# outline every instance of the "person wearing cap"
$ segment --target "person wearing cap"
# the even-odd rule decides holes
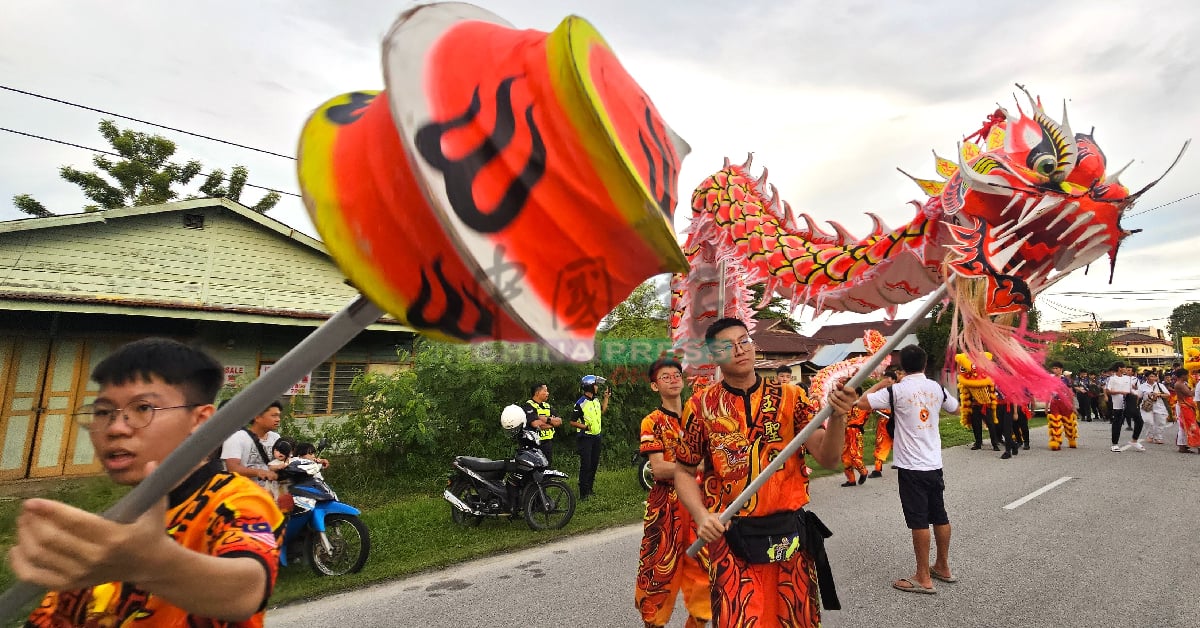
[[[580,459],[579,495],[581,500],[586,500],[592,495],[595,477],[599,462],[601,447],[602,415],[607,409],[612,390],[606,387],[602,400],[597,398],[597,385],[601,378],[593,375],[582,377],[581,383],[582,395],[575,404],[572,413],[571,425],[580,431],[577,442]]]

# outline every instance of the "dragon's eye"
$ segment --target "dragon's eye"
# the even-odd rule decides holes
[[[1055,156],[1047,154],[1037,157],[1034,161],[1033,166],[1033,170],[1039,174],[1048,177],[1054,173],[1057,167],[1057,160]]]

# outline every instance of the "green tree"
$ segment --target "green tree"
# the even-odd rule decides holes
[[[1182,353],[1181,338],[1185,336],[1200,336],[1200,302],[1192,302],[1175,307],[1168,318],[1168,332],[1171,337],[1176,353]]]
[[[669,317],[669,311],[657,293],[655,281],[652,279],[637,286],[629,296],[615,307],[605,318],[601,325],[602,336],[607,339],[660,338],[667,338],[667,321]]]
[[[70,166],[62,166],[58,172],[63,179],[80,187],[85,197],[95,203],[84,206],[84,211],[161,204],[180,197],[174,186],[186,185],[202,172],[200,161],[191,160],[182,165],[169,161],[176,151],[176,143],[161,136],[121,129],[110,119],[99,123],[99,132],[120,158],[115,160],[108,155],[96,154],[91,161],[99,171],[85,172]],[[208,175],[200,189],[201,195],[224,197],[238,202],[249,173],[243,166],[234,166],[226,184],[226,174],[219,169]],[[27,194],[13,196],[13,201],[18,210],[36,217],[55,215],[41,203]],[[269,192],[252,209],[263,213],[273,207],[280,198],[277,192]]]
[[[1047,364],[1058,361],[1063,363],[1065,369],[1076,373],[1083,369],[1093,374],[1100,372],[1122,359],[1110,346],[1112,333],[1102,330],[1077,330],[1067,333],[1051,345],[1047,355]]]
[[[796,321],[792,318],[790,305],[787,299],[781,297],[777,294],[773,294],[766,306],[761,309],[755,310],[754,319],[759,320],[780,320],[779,325],[793,332],[798,332]],[[766,288],[765,284],[755,284],[750,286],[750,290],[753,296],[752,306],[757,306],[762,300]]]
[[[938,373],[943,369],[946,363],[951,324],[955,315],[955,310],[953,304],[939,303],[931,309],[928,317],[930,322],[916,332],[919,346],[927,353],[927,372]]]

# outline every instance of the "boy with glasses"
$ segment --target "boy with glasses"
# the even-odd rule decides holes
[[[690,616],[684,626],[690,628],[704,626],[711,617],[711,610],[708,575],[701,563],[703,553],[695,559],[686,555],[686,549],[697,539],[693,520],[678,498],[673,483],[675,471],[675,449],[682,431],[682,394],[684,383],[681,363],[673,359],[661,358],[652,364],[648,371],[651,389],[659,394],[662,403],[641,421],[640,452],[648,456],[655,481],[648,496],[635,590],[635,603],[647,628],[666,627],[672,614],[677,594],[681,592]]]
[[[11,566],[18,579],[52,590],[28,619],[27,626],[262,626],[265,607],[275,582],[283,517],[268,494],[248,479],[222,471],[219,460],[204,461],[159,504],[128,525],[118,523],[46,498],[26,500],[18,517],[16,542],[8,554]],[[110,478],[118,484],[135,486],[215,412],[213,401],[224,380],[223,367],[205,353],[169,339],[145,339],[125,345],[97,365],[91,376],[101,387],[94,403],[77,411],[77,421],[88,428],[93,448]]]
[[[855,392],[844,387],[833,392],[827,402],[834,408],[826,424],[813,431],[804,446],[764,483],[730,523],[723,523],[718,516],[754,478],[756,471],[770,463],[813,418],[799,387],[759,378],[754,371],[755,348],[743,321],[727,317],[714,322],[706,331],[706,343],[723,380],[693,394],[686,405],[683,435],[676,449],[675,490],[697,525],[697,535],[708,544],[713,620],[717,628],[739,626],[819,626],[822,599],[827,609],[840,609],[823,541],[830,533],[815,515],[802,509],[808,502],[808,468],[803,455],[808,451],[824,468],[837,469],[844,440],[847,415],[855,400]],[[703,482],[698,482],[695,475],[703,462]]]

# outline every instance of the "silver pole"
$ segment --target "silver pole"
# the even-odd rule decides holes
[[[101,515],[105,518],[120,523],[131,523],[165,496],[231,435],[246,425],[249,419],[286,392],[292,385],[343,347],[369,325],[377,321],[384,312],[361,295],[324,323],[285,355],[270,369],[227,403],[161,462],[151,474]],[[44,590],[33,584],[18,581],[0,596],[0,618],[11,620],[21,608],[44,594]]]
[[[788,460],[829,417],[832,412],[832,406],[826,403],[817,416],[813,418],[730,504],[719,516],[721,523],[728,523],[733,517],[769,478],[775,472]],[[845,385],[852,388],[861,384],[867,377],[899,344],[944,296],[947,290],[944,282],[938,289],[931,293],[918,312],[914,313],[886,343],[882,348],[868,359],[859,370]],[[704,539],[697,539],[687,550],[688,555],[694,557],[705,543]]]

